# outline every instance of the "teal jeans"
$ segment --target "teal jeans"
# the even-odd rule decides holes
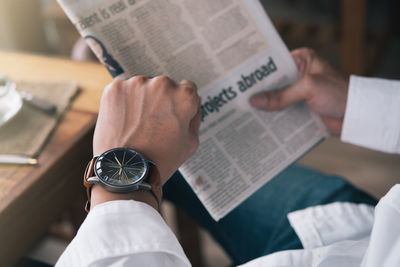
[[[335,176],[329,176],[313,170],[297,165],[292,165],[270,181],[230,213],[218,222],[213,220],[179,172],[175,173],[164,187],[164,195],[166,199],[181,207],[204,228],[205,228],[224,249],[235,264],[241,264],[253,259],[278,251],[302,248],[301,242],[290,225],[286,215],[291,212],[313,206],[326,204],[334,202],[342,202],[363,203],[376,206],[377,200],[366,193],[358,189],[342,178]]]

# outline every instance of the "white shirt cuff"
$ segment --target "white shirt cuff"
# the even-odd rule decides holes
[[[389,80],[374,78],[367,78],[355,76],[351,76],[349,88],[348,98],[341,139],[342,141],[354,144],[360,146],[389,153],[400,153],[400,81]]]
[[[158,212],[147,204],[131,200],[122,200],[120,201],[111,201],[96,206],[91,210],[74,239],[67,248],[56,264],[57,267],[70,266],[165,266],[184,267],[191,266],[178,241],[163,219]]]
[[[345,240],[360,240],[369,236],[373,225],[374,217],[374,207],[364,204],[358,204],[342,202],[336,202],[330,204],[318,206],[310,207],[306,209],[295,211],[288,214],[288,219],[292,227],[295,231],[305,249],[312,249],[329,245]]]

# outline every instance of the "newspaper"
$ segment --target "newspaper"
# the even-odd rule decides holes
[[[200,131],[200,148],[180,169],[185,178],[213,218],[218,221],[325,137],[328,133],[319,118],[302,103],[296,104],[283,111],[275,112],[256,111],[249,103],[249,97],[259,91],[282,89],[295,82],[299,76],[297,68],[288,50],[277,33],[259,1],[255,0],[62,0],[57,0],[102,63],[116,79],[126,79],[135,75],[145,75],[149,76],[168,75],[177,80],[188,79],[197,83],[202,101],[203,122]]]

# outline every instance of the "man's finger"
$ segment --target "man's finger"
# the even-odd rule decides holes
[[[197,85],[193,82],[189,80],[182,80],[179,85],[184,86],[188,86],[196,90],[197,92]]]
[[[279,110],[284,108],[292,104],[306,99],[306,96],[302,87],[301,84],[295,84],[295,85],[284,90],[269,92],[263,92],[252,96],[250,100],[252,105],[257,108],[263,110]]]
[[[196,114],[190,123],[190,130],[196,135],[198,135],[202,119],[201,103],[201,99],[199,97],[199,102],[197,112]]]
[[[188,80],[184,80],[179,83],[179,89],[178,91],[181,97],[179,98],[182,114],[188,121],[188,122],[192,121],[192,120],[198,112],[198,106],[200,105],[200,101],[201,101],[197,91],[197,87],[195,83],[191,81]]]

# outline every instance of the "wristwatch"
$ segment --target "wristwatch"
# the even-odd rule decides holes
[[[88,164],[84,176],[84,185],[86,188],[88,200],[85,209],[88,213],[90,209],[91,188],[94,184],[98,184],[108,191],[114,193],[131,193],[140,190],[148,190],[153,194],[157,201],[159,207],[160,207],[162,196],[162,188],[160,179],[160,175],[156,166],[153,162],[145,158],[141,153],[130,148],[117,148],[106,151],[99,156],[95,156]]]

